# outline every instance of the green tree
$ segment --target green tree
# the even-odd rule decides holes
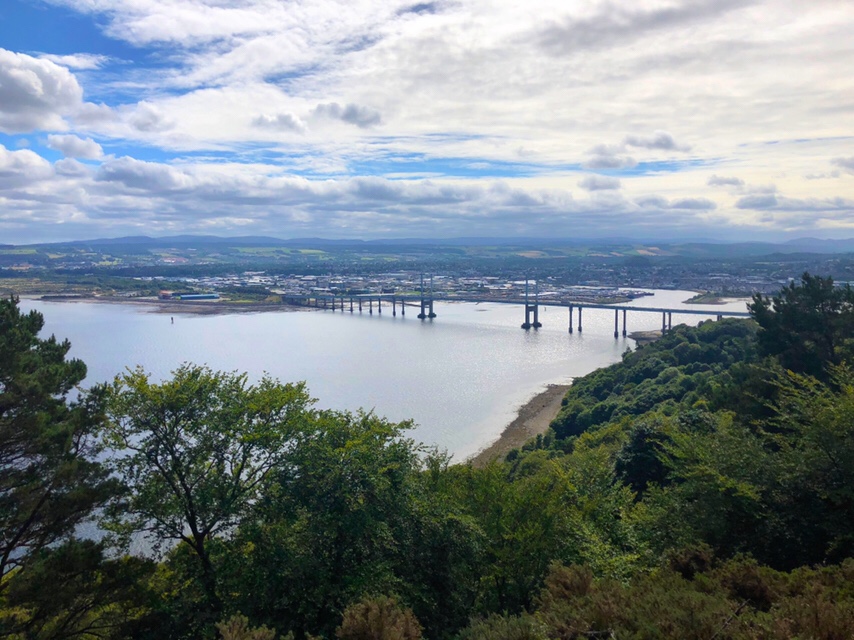
[[[52,336],[46,339],[38,338],[45,321],[37,311],[21,314],[17,298],[0,299],[0,574],[4,579],[11,570],[25,570],[35,554],[67,538],[116,492],[116,483],[109,480],[107,470],[97,462],[99,431],[103,425],[103,394],[101,389],[82,392],[72,402],[68,398],[86,376],[86,366],[78,359],[65,359],[71,345],[67,341],[59,342]],[[0,594],[10,584],[0,579]]]
[[[758,338],[760,348],[765,355],[777,356],[784,367],[799,373],[806,373],[821,379],[827,379],[826,365],[839,365],[844,358],[852,353],[852,336],[854,332],[854,292],[849,285],[842,287],[835,286],[831,277],[824,278],[804,273],[799,284],[791,283],[770,299],[760,294],[754,295],[753,302],[748,305],[749,311],[760,327]]]
[[[265,376],[258,384],[248,385],[246,375],[214,372],[205,367],[185,365],[173,372],[173,378],[156,385],[140,367],[116,378],[111,390],[108,407],[110,423],[107,429],[108,442],[119,452],[112,465],[128,489],[126,501],[112,505],[106,525],[122,534],[143,533],[156,552],[169,543],[187,544],[200,562],[203,587],[213,614],[219,611],[222,603],[217,592],[215,571],[209,548],[211,539],[237,526],[261,493],[269,474],[282,457],[288,442],[302,426],[311,401],[303,384],[281,384]]]

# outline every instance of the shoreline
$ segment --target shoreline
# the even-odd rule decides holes
[[[165,300],[150,298],[132,298],[97,296],[58,296],[33,294],[23,295],[19,298],[54,303],[87,303],[147,306],[149,313],[181,315],[222,315],[248,313],[313,311],[315,308],[278,303],[213,301],[209,302],[193,301]]]
[[[519,408],[515,419],[505,427],[498,439],[485,448],[468,458],[466,462],[479,469],[492,461],[503,457],[512,449],[520,447],[526,442],[537,435],[546,433],[552,421],[557,415],[561,407],[561,402],[571,385],[565,384],[549,384],[547,388],[534,396]]]

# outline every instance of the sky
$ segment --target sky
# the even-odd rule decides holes
[[[645,240],[776,241],[799,237],[854,238],[854,2],[850,0],[524,0],[1,0],[0,5],[0,243],[26,243],[135,235],[189,234],[345,238],[461,237],[626,238]]]

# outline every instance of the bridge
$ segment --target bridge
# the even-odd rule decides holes
[[[629,304],[608,304],[550,297],[546,300],[541,300],[537,288],[532,295],[526,282],[525,296],[509,297],[483,296],[474,294],[452,295],[433,292],[432,287],[425,289],[422,282],[421,292],[414,294],[386,293],[338,294],[315,293],[311,294],[282,294],[282,301],[290,304],[345,311],[348,305],[350,313],[366,311],[373,315],[375,305],[378,315],[383,313],[383,302],[390,309],[393,316],[397,315],[399,305],[400,315],[405,316],[407,305],[420,311],[416,316],[422,320],[437,318],[434,308],[435,301],[479,303],[484,302],[524,306],[525,321],[520,325],[524,330],[536,329],[542,326],[539,317],[540,307],[556,307],[568,309],[568,333],[583,332],[583,309],[605,309],[614,311],[614,337],[627,336],[627,313],[662,313],[662,332],[672,329],[672,314],[716,316],[719,321],[724,317],[750,317],[749,312],[658,307],[646,307]],[[577,325],[574,325],[574,312],[577,312]]]

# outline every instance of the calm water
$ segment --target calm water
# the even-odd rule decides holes
[[[283,381],[305,380],[319,407],[352,410],[363,407],[395,421],[413,418],[417,427],[410,433],[416,440],[446,448],[459,460],[490,444],[513,418],[518,407],[549,383],[562,383],[616,361],[635,341],[613,337],[613,311],[584,309],[584,334],[567,334],[567,309],[547,308],[540,315],[543,326],[539,331],[521,331],[522,306],[494,304],[436,303],[436,320],[421,322],[410,308],[406,317],[392,317],[389,308],[378,314],[320,311],[288,313],[276,312],[211,316],[174,315],[174,325],[168,315],[152,312],[152,307],[77,302],[70,303],[21,300],[23,309],[38,309],[46,319],[45,332],[72,341],[71,355],[82,359],[89,367],[88,383],[109,380],[128,366],[141,365],[156,378],[163,378],[183,362],[204,363],[215,369],[245,371],[256,380],[264,371]],[[677,307],[693,293],[680,291],[657,291],[655,295],[635,300],[635,306]],[[660,313],[628,313],[628,331],[661,328]],[[673,323],[699,323],[703,316],[673,315]],[[744,311],[743,301],[709,308],[712,315],[722,308]]]

